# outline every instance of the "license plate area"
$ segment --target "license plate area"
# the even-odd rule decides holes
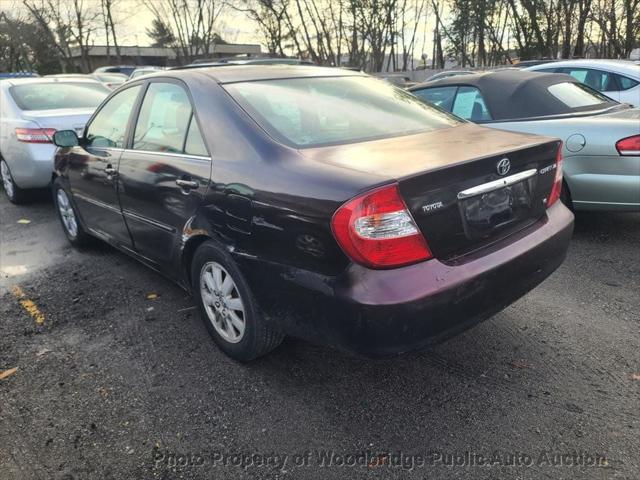
[[[512,184],[463,198],[458,202],[465,234],[471,240],[476,240],[488,237],[498,230],[530,219],[533,212],[532,204],[531,185],[527,179]]]

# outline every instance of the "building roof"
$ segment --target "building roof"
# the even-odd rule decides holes
[[[144,57],[165,57],[169,59],[173,59],[177,58],[176,50],[172,48],[143,46],[119,46],[121,56]],[[258,44],[233,44],[214,44],[212,50],[208,55],[212,55],[223,54],[227,55],[244,54],[257,54],[261,53],[261,46]],[[94,45],[89,48],[89,56],[107,56],[107,45]],[[76,58],[81,57],[81,51],[80,47],[71,47],[71,57]],[[117,53],[114,45],[109,46],[109,54],[113,56]]]

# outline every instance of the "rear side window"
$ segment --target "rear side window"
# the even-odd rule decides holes
[[[422,99],[447,111],[452,111],[455,95],[457,88],[456,86],[450,86],[448,87],[443,87],[427,88],[413,91],[412,93]]]
[[[185,144],[185,153],[192,155],[203,156],[208,156],[208,152],[197,124],[195,117],[192,116],[189,127]]]
[[[249,113],[258,124],[275,138],[298,147],[305,147],[349,143],[419,133],[457,125],[460,121],[454,117],[421,101],[414,96],[384,81],[362,76],[338,76],[331,77],[295,78],[234,83],[223,85],[229,94]]]
[[[182,87],[171,83],[151,83],[148,88],[143,101],[136,125],[134,135],[133,149],[159,152],[182,153],[192,113],[191,105],[186,92]]]
[[[476,122],[477,121],[487,121],[492,119],[481,93],[476,87],[464,86],[458,89],[453,106],[452,113],[462,118]]]
[[[130,115],[141,88],[140,86],[135,86],[119,92],[115,95],[104,105],[93,119],[87,129],[86,138],[86,147],[92,147],[115,148],[124,148],[124,143],[126,130]]]
[[[581,82],[596,90],[601,92],[612,91],[617,91],[618,89],[613,73],[599,70],[582,68],[563,68],[563,73],[566,73],[572,76]]]
[[[627,90],[633,88],[638,85],[640,84],[640,82],[637,81],[633,79],[620,75],[616,75],[618,82],[620,86],[620,90]]]
[[[32,83],[13,86],[9,90],[17,106],[24,111],[81,108],[97,108],[110,92],[99,83],[71,83],[49,82],[47,83]]]

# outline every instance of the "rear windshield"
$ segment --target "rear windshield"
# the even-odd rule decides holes
[[[109,93],[109,90],[97,83],[33,83],[21,85],[17,85],[10,88],[10,92],[18,107],[22,110],[45,110],[60,109],[83,108],[96,108]]]
[[[571,109],[579,109],[587,107],[605,104],[614,102],[612,99],[602,94],[583,84],[566,82],[551,85],[547,88],[550,93],[567,107]]]
[[[423,132],[458,125],[462,120],[424,103],[412,95],[383,81],[361,76],[348,77],[322,77],[269,80],[227,84],[223,86],[237,102],[255,119],[257,123],[275,138],[297,147],[307,147],[354,142]]]

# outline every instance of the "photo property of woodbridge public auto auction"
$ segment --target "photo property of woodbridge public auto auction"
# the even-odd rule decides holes
[[[292,479],[472,480],[638,480],[640,471],[640,0],[0,0],[0,480]]]

